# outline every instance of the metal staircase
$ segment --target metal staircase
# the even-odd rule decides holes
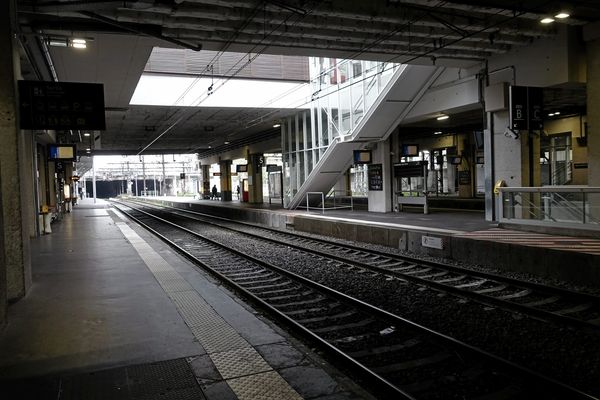
[[[412,65],[402,65],[394,74],[387,85],[381,92],[373,105],[366,112],[364,116],[349,136],[336,137],[332,142],[289,203],[289,208],[294,209],[305,202],[307,192],[322,192],[327,193],[352,163],[353,150],[363,149],[368,143],[386,140],[396,127],[400,124],[429,88],[443,72],[445,68],[441,67]]]

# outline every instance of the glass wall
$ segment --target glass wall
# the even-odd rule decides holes
[[[379,95],[388,83],[400,64],[326,58],[309,58],[312,95],[310,110],[306,110],[286,119],[282,125],[283,168],[285,197],[283,202],[286,206],[316,166],[329,146],[333,141],[351,136]],[[364,184],[361,177],[365,172],[361,170],[352,171],[353,176],[351,186],[360,192],[364,192]]]

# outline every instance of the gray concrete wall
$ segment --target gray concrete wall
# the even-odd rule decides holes
[[[22,181],[21,168],[24,164],[22,148],[19,143],[22,138],[18,123],[16,78],[20,70],[19,63],[18,47],[11,33],[11,2],[3,2],[0,11],[0,53],[4,55],[0,60],[0,134],[2,138],[2,146],[0,146],[0,188],[2,195],[2,202],[4,246],[4,260],[6,264],[6,297],[10,300],[16,300],[24,296],[30,279],[30,266],[28,262],[29,253],[27,228],[23,230],[23,216],[22,211],[23,201],[21,185]],[[24,184],[31,182],[31,175]]]

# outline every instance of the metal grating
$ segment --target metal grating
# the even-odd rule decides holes
[[[186,359],[171,360],[94,372],[67,377],[62,379],[62,389],[58,400],[103,400],[107,399],[116,400],[124,399],[165,400],[200,400],[205,398]]]

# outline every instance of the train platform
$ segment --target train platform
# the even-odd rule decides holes
[[[60,221],[52,225],[53,232],[32,241],[33,285],[26,297],[9,307],[8,325],[0,333],[0,398],[7,399],[205,399],[211,400],[302,399],[338,400],[370,398],[343,375],[295,340],[263,318],[258,313],[146,231],[132,223],[102,200],[84,200]]]
[[[600,286],[600,239],[527,232],[511,229],[503,229],[496,224],[485,220],[483,212],[456,210],[434,209],[427,215],[416,211],[384,213],[376,213],[358,210],[332,210],[322,211],[286,210],[279,204],[250,204],[237,201],[200,200],[180,197],[150,197],[143,200],[277,228],[284,228],[336,238],[384,246],[415,254],[448,259],[489,268],[493,270],[525,273],[544,278],[583,285]]]

